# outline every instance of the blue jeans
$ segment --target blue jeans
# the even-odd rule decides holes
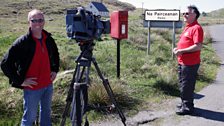
[[[53,86],[51,83],[50,85],[46,87],[41,89],[35,90],[24,89],[24,96],[23,103],[24,111],[21,123],[21,126],[32,126],[34,121],[36,120],[38,108],[39,102],[40,104],[40,122],[40,126],[51,126],[51,107],[53,91]]]

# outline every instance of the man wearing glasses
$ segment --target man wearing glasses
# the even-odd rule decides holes
[[[5,55],[1,63],[1,68],[5,75],[9,78],[10,84],[14,87],[18,88],[23,89],[23,101],[24,111],[21,123],[21,126],[32,126],[36,118],[39,104],[40,116],[40,126],[51,126],[51,104],[53,92],[53,87],[52,83],[56,77],[57,73],[59,69],[59,56],[58,49],[54,40],[51,36],[51,34],[44,30],[44,26],[45,22],[44,15],[40,10],[35,9],[30,11],[28,15],[29,29],[28,33],[18,38],[13,44]]]
[[[197,74],[198,69],[200,65],[200,51],[202,47],[203,37],[203,30],[197,20],[199,18],[200,14],[196,6],[191,5],[187,7],[187,11],[183,14],[184,21],[186,25],[180,37],[180,39],[177,45],[177,48],[174,48],[173,51],[174,54],[177,55],[178,61],[178,69],[179,81],[181,100],[181,104],[177,106],[179,108],[178,109],[175,114],[182,115],[189,115],[193,113],[194,111],[194,102],[193,104],[194,96],[194,92]]]

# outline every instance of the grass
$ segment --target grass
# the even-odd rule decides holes
[[[174,98],[179,96],[177,74],[177,64],[176,59],[172,59],[171,50],[172,37],[171,30],[163,29],[152,29],[151,38],[152,42],[151,47],[150,54],[146,56],[147,44],[147,29],[142,27],[142,21],[140,18],[141,9],[138,9],[129,13],[129,38],[121,41],[121,75],[120,79],[116,79],[116,40],[111,39],[109,35],[103,35],[103,41],[96,41],[93,53],[104,76],[109,79],[110,84],[118,101],[126,115],[130,116],[142,109],[147,108],[153,109],[151,107],[168,98]],[[74,69],[76,65],[74,61],[75,57],[79,55],[80,49],[76,42],[66,39],[64,15],[65,8],[70,8],[81,4],[83,5],[88,3],[88,1],[82,4],[83,1],[75,1],[71,0],[68,5],[65,0],[64,2],[50,0],[42,1],[30,1],[26,0],[16,1],[10,0],[6,1],[2,0],[0,3],[0,15],[5,18],[0,18],[0,57],[2,57],[14,40],[21,35],[26,33],[27,27],[26,15],[29,9],[26,5],[28,4],[34,8],[39,8],[44,10],[46,15],[46,25],[45,29],[53,34],[53,36],[58,46],[60,55],[60,73]],[[10,87],[7,79],[0,69],[0,92],[1,96],[8,96],[0,98],[0,125],[14,125],[19,124],[22,114],[22,91]],[[206,37],[202,51],[202,63],[199,71],[199,75],[196,90],[200,90],[214,80],[219,65],[219,61],[211,44],[211,40],[208,34]],[[58,125],[65,105],[65,101],[72,76],[72,72],[65,74],[59,74],[55,83],[52,109],[53,111],[52,116],[54,125]],[[92,67],[90,72],[91,86],[89,90],[89,103],[97,105],[107,105],[111,103],[94,68]],[[88,115],[91,121],[107,118],[107,112],[105,111],[96,110],[88,113]],[[111,11],[121,7],[133,8],[132,6],[125,4],[120,4],[116,2],[112,4],[108,1],[105,1]],[[200,22],[206,25],[212,20],[217,21],[208,17],[201,17]],[[182,30],[177,30],[176,41],[178,38]],[[209,18],[209,22],[205,21]],[[68,123],[69,126],[69,118]]]

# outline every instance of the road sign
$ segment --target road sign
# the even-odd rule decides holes
[[[180,19],[180,10],[146,10],[145,13],[145,20],[148,21],[179,21]]]
[[[175,29],[178,28],[182,28],[182,21],[180,21],[180,10],[171,10],[159,9],[157,10],[146,10],[144,16],[145,16],[145,20],[143,21],[143,25],[144,27],[148,27],[148,37],[147,50],[147,54],[149,54],[150,48],[150,28],[173,28],[173,34],[172,39],[173,37],[172,44],[172,48],[171,52],[172,52],[172,57],[174,57],[172,51],[174,47],[175,45]]]

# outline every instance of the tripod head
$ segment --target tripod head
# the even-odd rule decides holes
[[[78,63],[79,62],[81,58],[85,58],[89,60],[91,60],[93,55],[93,50],[95,45],[94,40],[88,40],[90,41],[85,42],[87,41],[78,42],[78,44],[80,47],[81,52],[79,56],[77,57],[75,62]]]

